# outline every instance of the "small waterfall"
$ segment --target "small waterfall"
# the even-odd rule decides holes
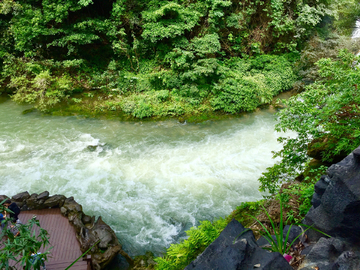
[[[356,21],[356,24],[352,34],[352,38],[354,39],[356,38],[360,38],[360,19]]]

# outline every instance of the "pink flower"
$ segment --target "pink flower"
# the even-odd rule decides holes
[[[293,257],[287,254],[283,254],[283,256],[286,260],[287,262],[291,262],[290,261],[292,258]]]

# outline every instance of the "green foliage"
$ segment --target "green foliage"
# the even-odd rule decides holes
[[[302,235],[302,233],[297,236],[289,245],[287,243],[290,231],[291,231],[292,223],[290,226],[287,233],[285,239],[283,236],[284,227],[283,218],[283,209],[281,199],[279,200],[280,204],[280,221],[278,225],[277,225],[275,221],[273,221],[268,212],[265,208],[266,207],[262,206],[265,213],[268,218],[269,222],[271,225],[272,231],[275,237],[275,239],[273,239],[271,231],[269,231],[265,225],[254,216],[249,215],[262,227],[263,231],[260,231],[261,235],[264,236],[270,245],[270,247],[264,247],[264,249],[267,249],[272,251],[273,252],[278,252],[282,254],[287,254],[290,249],[291,245]]]
[[[42,259],[43,260],[47,261],[47,256],[49,253],[49,248],[47,251],[43,252],[37,256],[38,260],[31,262],[31,255],[38,252],[41,247],[45,248],[49,243],[49,236],[46,230],[41,228],[39,222],[36,218],[31,218],[27,224],[16,225],[21,235],[14,237],[13,233],[7,228],[3,229],[1,237],[6,236],[7,240],[3,242],[3,246],[0,252],[0,265],[1,269],[11,269],[9,265],[9,261],[15,261],[18,267],[30,270],[31,269],[40,269]],[[38,228],[38,233],[35,233],[35,228]]]
[[[263,230],[259,232],[263,235],[268,242],[271,247],[264,247],[264,249],[267,249],[273,252],[278,252],[282,254],[288,254],[292,245],[296,242],[295,241],[309,229],[313,229],[325,235],[326,236],[330,237],[330,236],[318,230],[303,224],[299,224],[302,226],[307,228],[295,237],[291,243],[288,243],[289,234],[290,234],[293,224],[290,224],[286,236],[284,237],[283,205],[282,204],[281,198],[279,198],[280,208],[280,215],[279,224],[276,223],[270,216],[267,210],[262,206],[265,213],[271,226],[272,231],[269,230],[266,225],[254,216],[249,215],[261,226]],[[274,235],[275,239],[271,236]]]
[[[302,3],[295,1],[260,1],[198,0],[190,2],[175,1],[169,2],[153,0],[148,2],[123,0],[104,2],[95,1],[47,0],[21,1],[5,0],[0,2],[0,87],[12,89],[14,101],[34,103],[40,110],[45,111],[62,104],[86,106],[89,99],[75,96],[82,92],[94,91],[96,98],[102,97],[102,101],[97,100],[97,106],[103,110],[109,109],[141,118],[164,114],[177,115],[188,112],[222,110],[226,112],[236,112],[253,109],[271,99],[273,95],[291,87],[295,77],[290,64],[281,56],[269,56],[269,60],[261,53],[296,51],[325,14],[326,2],[321,1]],[[252,65],[261,58],[267,63],[263,68],[250,68],[241,73],[230,68],[228,61],[239,62],[244,61],[243,66]],[[163,108],[150,97],[153,91],[168,91],[170,97],[163,99]],[[173,107],[189,104],[181,109],[169,109],[168,100],[174,102]],[[106,102],[110,102],[113,106],[107,106]],[[248,59],[248,55],[257,57]],[[137,99],[132,95],[141,95]]]
[[[186,8],[174,2],[168,2],[160,7],[159,9],[146,11],[142,13],[143,18],[145,22],[143,26],[144,30],[143,31],[142,36],[145,40],[149,40],[152,42],[156,42],[166,38],[174,38],[183,35],[186,30],[188,31],[192,29],[198,22],[201,14],[195,10],[190,7]]]
[[[305,218],[305,216],[311,207],[311,200],[314,193],[314,185],[326,171],[327,167],[323,165],[317,168],[312,168],[310,169],[308,164],[304,172],[305,176],[303,181],[299,183],[300,182],[293,183],[286,188],[281,189],[281,192],[276,195],[284,204],[284,208],[288,210],[286,214],[286,219],[288,223],[298,223]],[[293,201],[290,203],[290,199]]]
[[[265,103],[269,103],[272,99],[272,97],[285,90],[290,89],[296,80],[296,76],[293,71],[291,63],[286,56],[262,55],[246,60],[233,58],[227,62],[228,66],[231,70],[231,75],[227,78],[216,84],[213,90],[215,97],[210,101],[215,110],[221,109],[227,112],[233,113],[241,111],[250,111]]]
[[[347,155],[360,144],[360,124],[358,116],[360,112],[358,107],[359,99],[358,86],[360,82],[360,75],[357,64],[358,58],[352,54],[344,50],[340,51],[338,60],[332,60],[328,58],[323,58],[317,62],[321,79],[308,86],[305,91],[296,96],[292,97],[288,101],[284,101],[287,106],[285,109],[279,112],[279,123],[277,126],[277,131],[285,131],[290,130],[294,131],[299,135],[295,138],[282,137],[280,140],[284,145],[283,149],[273,156],[282,158],[281,162],[268,170],[260,180],[262,190],[268,189],[274,191],[277,185],[290,177],[294,177],[298,173],[304,169],[305,163],[310,159],[307,155],[308,145],[312,142],[320,142],[312,147],[319,147],[321,151],[321,158],[323,162],[331,163],[336,155]]]
[[[335,1],[331,1],[331,8],[334,12],[334,16],[336,19],[334,22],[334,26],[336,27],[337,31],[346,35],[350,35],[352,33],[355,22],[358,18],[360,14],[360,5],[358,1],[354,0],[339,0]]]
[[[224,229],[227,224],[226,220],[220,219],[212,223],[209,221],[202,221],[198,227],[193,227],[188,231],[186,231],[188,238],[180,243],[176,244],[172,244],[167,250],[165,257],[158,257],[154,259],[157,263],[155,269],[160,270],[170,270],[183,269],[193,260],[211,243],[219,236],[220,232]]]

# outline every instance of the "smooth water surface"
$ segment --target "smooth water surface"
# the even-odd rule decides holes
[[[274,131],[275,119],[273,112],[265,110],[234,119],[196,124],[182,124],[174,120],[155,122],[123,122],[107,120],[45,116],[35,112],[23,115],[22,111],[28,108],[8,101],[0,103],[0,193],[11,196],[26,190],[32,193],[38,193],[48,190],[51,195],[62,194],[75,197],[76,201],[82,204],[85,213],[102,217],[114,229],[124,248],[130,255],[139,255],[148,250],[158,253],[184,235],[184,231],[197,224],[200,220],[217,218],[226,216],[242,202],[261,199],[257,179],[265,169],[274,163],[271,151],[281,149],[276,140],[278,134]],[[99,145],[91,150],[88,145]]]

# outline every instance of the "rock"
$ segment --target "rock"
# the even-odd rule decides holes
[[[355,252],[351,251],[346,251],[342,253],[335,262],[332,267],[332,270],[356,270],[360,269],[360,257]]]
[[[102,269],[120,252],[127,260],[131,264],[133,264],[133,260],[122,250],[121,246],[114,232],[106,223],[102,221],[100,216],[95,223],[93,228],[89,232],[95,236],[97,242],[99,240],[101,241],[98,244],[99,252],[94,253],[92,257],[92,262],[96,269]],[[129,259],[130,258],[130,262]]]
[[[118,241],[116,236],[112,229],[104,222],[102,220],[100,216],[94,225],[93,229],[91,230],[97,238],[101,240],[99,244],[98,243],[99,248],[104,249],[111,245],[118,244]]]
[[[39,203],[37,199],[38,194],[34,193],[26,200],[26,203],[28,207],[29,210],[38,209],[40,207]]]
[[[0,202],[4,201],[5,199],[9,199],[9,197],[5,195],[0,195]]]
[[[140,255],[135,257],[134,262],[134,266],[133,264],[132,270],[139,270],[152,269],[155,267],[156,263],[154,260],[154,256],[155,257],[153,253],[149,251],[148,251],[144,254],[146,255]]]
[[[20,193],[13,196],[12,199],[14,201],[19,202],[23,202],[27,200],[30,196],[30,194],[26,191],[21,193]]]
[[[279,269],[284,270],[291,270],[293,269],[280,253],[276,252],[270,252],[258,247],[255,251],[252,257],[250,262],[238,269],[245,269],[243,270],[253,269],[255,265],[259,265],[256,269],[269,270]]]
[[[244,263],[246,259],[249,259],[258,247],[255,241],[252,231],[244,232],[245,228],[240,223],[235,220],[232,220],[221,233],[219,237],[205,249],[206,250],[184,269],[189,270],[195,269],[199,270],[204,269],[224,269],[231,270],[239,269],[240,265]]]
[[[88,144],[87,149],[92,152],[96,150],[98,146],[99,145],[89,145]]]
[[[75,229],[77,233],[80,233],[81,228],[85,227],[83,223],[82,222],[82,217],[83,213],[81,212],[70,212],[72,213],[68,214],[68,219],[71,224],[72,224]]]
[[[82,252],[84,252],[88,250],[97,240],[97,239],[94,235],[90,233],[89,229],[88,229],[84,227],[83,228],[82,227],[78,236],[78,240],[79,240]]]
[[[218,238],[206,248],[204,252],[195,260],[188,265],[184,270],[199,270],[216,269],[220,270],[224,269],[231,270],[244,270],[253,269],[254,265],[260,264],[259,269],[281,269],[288,270],[292,269],[280,253],[271,253],[259,248],[256,242],[252,231],[244,228],[240,223],[233,219],[222,232]]]
[[[352,247],[347,242],[342,239],[337,238],[333,237],[334,238],[321,238],[312,248],[303,263],[299,266],[298,270],[307,270],[314,269],[314,265],[320,268],[318,269],[341,270],[356,270],[360,269],[360,258],[356,247],[354,252]]]
[[[82,206],[75,201],[73,197],[70,197],[65,200],[62,208],[66,209],[65,210],[61,210],[62,214],[64,212],[67,216],[69,213],[76,212],[82,212]]]
[[[86,226],[86,224],[90,224],[94,222],[93,221],[95,217],[92,217],[87,215],[83,215],[82,220],[82,221]]]
[[[44,206],[48,208],[61,207],[62,207],[66,199],[67,198],[63,195],[55,195],[50,197],[44,201]]]
[[[121,246],[111,246],[113,247],[109,247],[104,253],[97,253],[92,255],[92,261],[94,269],[97,270],[104,269],[111,261],[120,251],[121,250]]]
[[[260,247],[269,246],[270,244],[268,240],[263,236],[261,236],[257,241],[257,245]],[[276,236],[274,235],[272,235],[272,239],[276,242],[277,242]]]
[[[45,191],[41,193],[37,196],[37,200],[41,201],[39,200],[44,200],[44,201],[49,198],[49,192],[47,191]]]
[[[63,207],[62,208],[61,206],[60,211],[63,216],[67,216],[68,210],[67,208]]]
[[[319,262],[323,261],[328,263],[333,262],[340,256],[340,254],[346,250],[346,243],[336,238],[326,238],[322,237],[314,246],[311,250],[306,258],[309,261],[314,261]]]
[[[299,226],[291,226],[291,228],[288,237],[287,243],[291,244],[294,240],[296,238],[297,238],[294,243],[295,244],[299,243],[300,239],[303,243],[304,241],[304,237],[300,235],[302,234],[304,230]],[[288,231],[290,227],[289,225],[286,225],[283,230],[283,238],[285,239],[287,235]]]
[[[321,231],[334,236],[342,237],[354,242],[360,241],[360,152],[360,146],[354,152],[338,163],[331,166],[327,172],[327,176],[322,177],[315,186],[316,194],[313,199],[313,206],[305,217],[304,223],[308,225],[312,225]],[[322,235],[313,232],[308,235],[310,235],[311,240],[318,240]]]

